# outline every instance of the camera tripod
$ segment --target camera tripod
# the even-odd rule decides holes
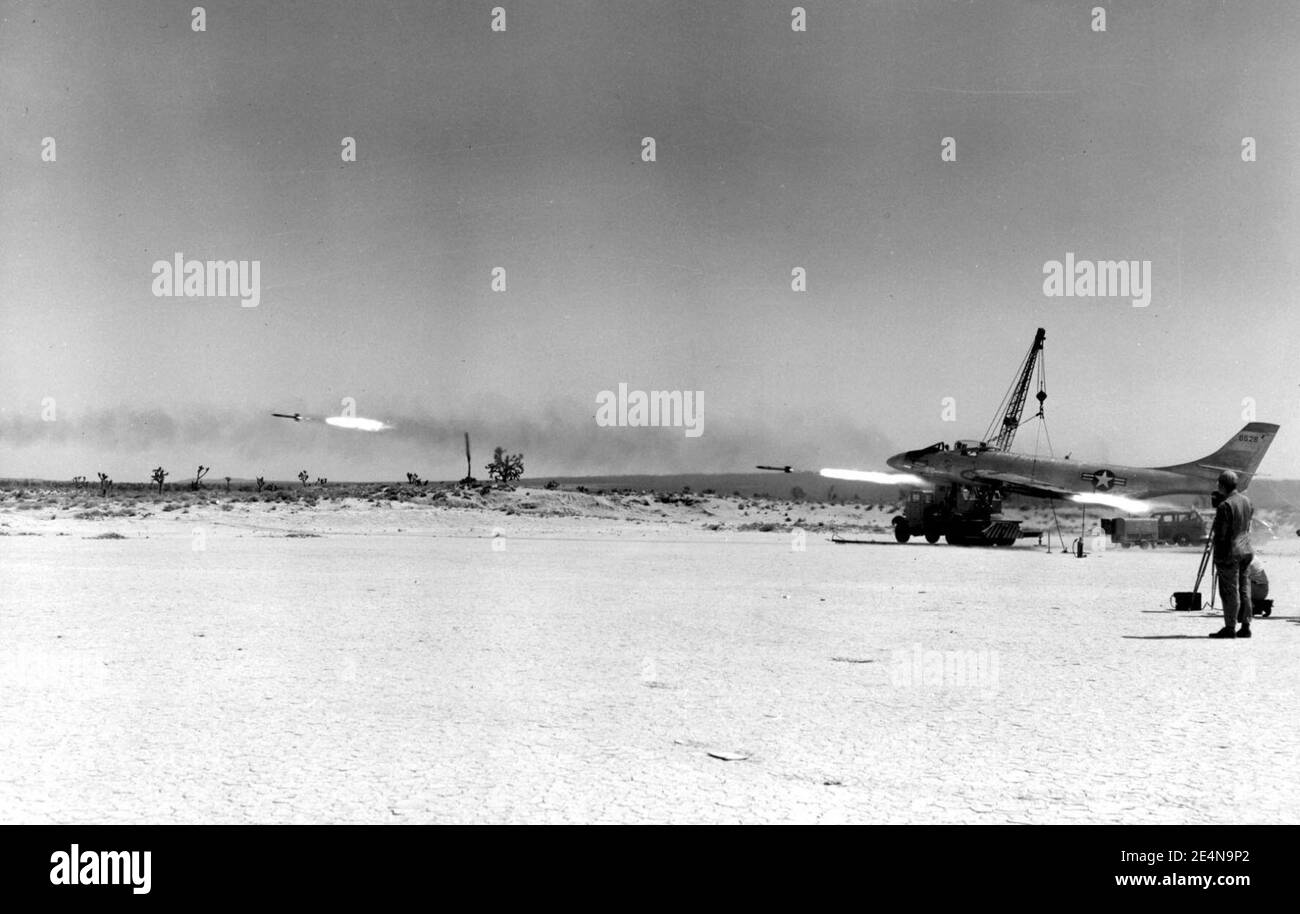
[[[1214,603],[1217,592],[1217,568],[1211,564],[1210,559],[1214,539],[1212,530],[1207,538],[1206,545],[1200,563],[1194,586],[1193,593],[1198,593],[1207,568],[1211,571],[1210,591],[1211,595],[1207,610],[1214,610]]]
[[[1215,598],[1217,594],[1217,583],[1218,575],[1217,568],[1210,563],[1210,558],[1214,536],[1211,534],[1202,557],[1192,593],[1198,592],[1208,566],[1211,572],[1211,580],[1209,588],[1211,595],[1206,611],[1213,611],[1215,607]],[[1264,598],[1259,600],[1252,600],[1252,614],[1257,617],[1270,617],[1273,607],[1273,599]]]

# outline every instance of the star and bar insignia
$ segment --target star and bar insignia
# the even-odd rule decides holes
[[[1102,469],[1089,473],[1082,473],[1081,478],[1092,482],[1096,491],[1107,491],[1116,486],[1125,486],[1127,482],[1126,478],[1119,477],[1107,469]]]

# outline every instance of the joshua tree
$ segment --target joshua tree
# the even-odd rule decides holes
[[[310,476],[304,468],[298,475],[299,480],[303,487],[307,486]]]
[[[100,472],[97,474],[99,479],[101,496],[106,496],[111,489],[113,482],[105,473]]]
[[[421,485],[423,484],[419,478],[418,474],[408,472],[406,475],[409,484],[417,485]]]
[[[86,477],[82,476],[77,476],[73,478],[74,486],[77,489],[85,488],[84,487],[86,483]]]
[[[200,465],[196,472],[196,476],[191,486],[191,490],[198,491],[201,487],[201,481],[207,474],[211,468]]]
[[[486,466],[490,478],[504,483],[508,483],[521,477],[524,469],[522,454],[509,455],[504,453],[503,447],[499,446],[495,449],[492,462]]]
[[[266,484],[263,476],[257,476],[255,481],[257,490],[260,494]]]
[[[327,478],[318,477],[315,484],[318,486],[322,487],[326,486],[328,482]]]
[[[159,494],[161,494],[163,490],[164,481],[167,475],[170,475],[160,466],[153,470],[151,475],[152,481],[158,485]]]
[[[224,477],[226,485],[226,491],[229,492],[230,490],[231,477],[227,476],[228,477]]]

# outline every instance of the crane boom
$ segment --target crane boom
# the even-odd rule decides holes
[[[1028,389],[1034,369],[1045,340],[1045,328],[1038,328],[1033,342],[999,409],[985,435],[985,441],[990,449],[1005,451],[1009,450],[1019,427]],[[1040,389],[1038,396],[1040,404],[1045,397],[1045,393]]]

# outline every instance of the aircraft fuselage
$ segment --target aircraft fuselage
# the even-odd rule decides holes
[[[937,482],[950,482],[966,485],[990,485],[1008,492],[1049,497],[1073,493],[1095,493],[1140,499],[1177,494],[1207,494],[1214,490],[1218,469],[1208,469],[1197,475],[1154,468],[1033,456],[958,444],[950,449],[904,452],[888,459],[888,466]]]

